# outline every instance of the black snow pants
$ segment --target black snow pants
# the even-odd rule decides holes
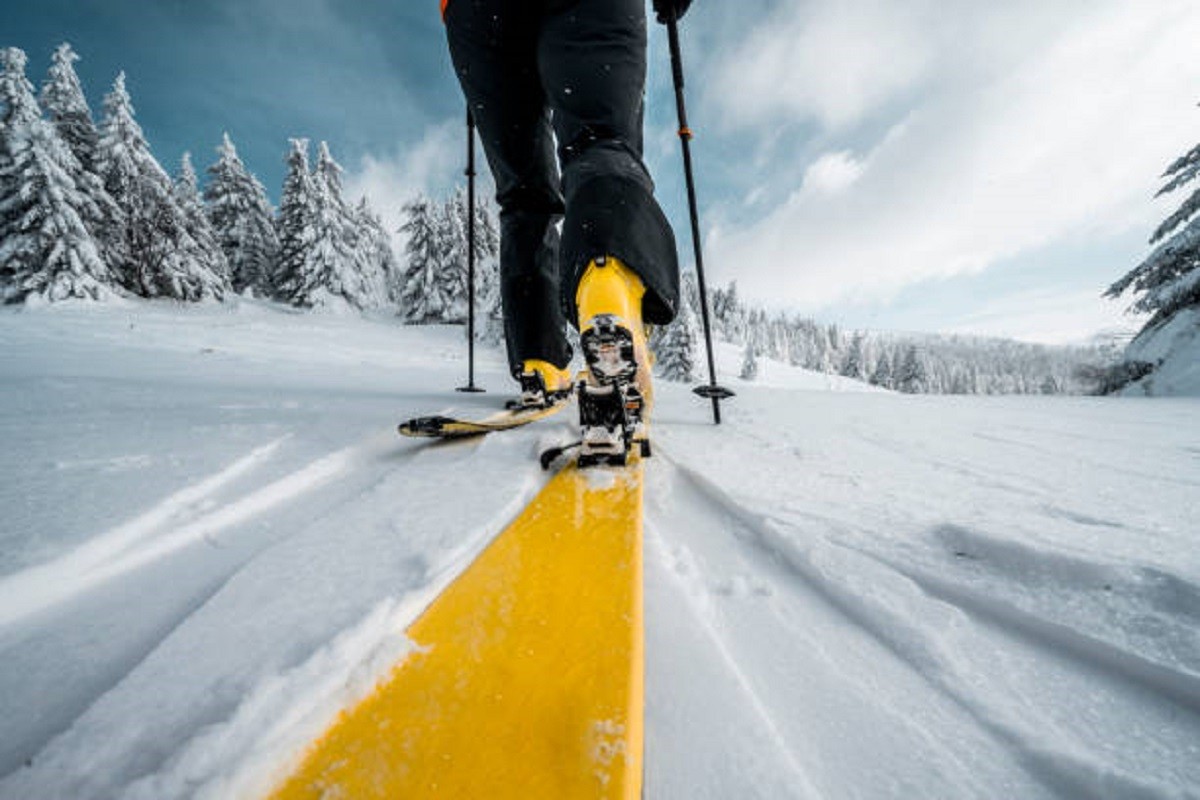
[[[575,296],[577,285],[590,260],[605,255],[618,257],[640,276],[648,290],[642,305],[645,322],[664,324],[674,318],[679,296],[679,268],[673,231],[653,196],[653,183],[643,161],[643,112],[647,38],[644,0],[449,0],[445,20],[451,57],[478,129],[497,188],[501,233],[501,293],[510,366],[516,374],[526,359],[542,359],[563,368],[572,356],[565,335],[565,322],[576,324]],[[562,220],[561,242],[556,224]]]

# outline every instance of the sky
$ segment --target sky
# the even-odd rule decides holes
[[[1148,253],[1147,236],[1183,197],[1154,198],[1164,167],[1195,144],[1200,127],[1199,5],[1191,0],[961,0],[952,4],[933,0],[696,0],[683,22],[682,36],[708,283],[721,286],[735,279],[743,299],[854,328],[998,335],[1052,343],[1083,341],[1097,332],[1139,326],[1122,312],[1131,300],[1104,300],[1101,293]],[[243,159],[277,200],[290,136],[328,141],[354,197],[364,192],[394,228],[405,200],[419,191],[442,193],[464,181],[463,101],[450,66],[436,0],[43,0],[5,5],[0,44],[28,51],[30,79],[40,85],[55,45],[68,40],[83,59],[76,65],[96,115],[117,71],[124,70],[140,121],[159,160],[172,171],[186,150],[200,169],[212,162],[223,131],[231,135]],[[651,25],[645,154],[687,266],[692,260],[665,32]]]

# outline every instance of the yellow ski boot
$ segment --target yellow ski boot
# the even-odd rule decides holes
[[[650,455],[646,421],[652,398],[651,361],[642,316],[642,299],[646,290],[640,278],[617,258],[597,258],[586,269],[577,289],[576,300],[582,349],[587,365],[587,376],[579,385],[581,431],[580,466],[598,463],[624,464],[631,446],[636,444],[644,455]]]
[[[569,370],[557,367],[546,361],[534,359],[524,361],[522,371],[518,378],[521,385],[521,395],[519,400],[511,401],[508,406],[513,409],[526,408],[545,408],[567,398],[572,390],[572,379]]]

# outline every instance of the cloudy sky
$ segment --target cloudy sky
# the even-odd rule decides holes
[[[710,282],[736,280],[744,297],[853,327],[986,333],[1053,342],[1080,340],[1102,329],[1137,324],[1099,294],[1147,253],[1145,238],[1178,199],[1152,199],[1162,168],[1200,139],[1200,5],[1191,0],[903,0],[697,0],[684,22],[684,49]],[[462,101],[452,75],[435,0],[41,0],[6,11],[0,43],[29,51],[31,80],[40,83],[54,45],[69,40],[84,59],[77,65],[95,111],[117,71],[122,69],[157,157],[171,170],[186,149],[200,167],[209,164],[223,130],[230,133],[247,163],[277,198],[288,136],[328,140],[355,191],[367,192],[390,220],[412,191],[442,191],[462,180]],[[664,34],[653,26],[648,93],[647,157],[686,258],[690,255]]]

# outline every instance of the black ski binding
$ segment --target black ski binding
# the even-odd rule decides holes
[[[624,384],[633,383],[637,370],[633,338],[629,329],[614,315],[599,314],[591,320],[588,328],[581,336],[581,344],[588,367],[594,380],[601,385]]]

